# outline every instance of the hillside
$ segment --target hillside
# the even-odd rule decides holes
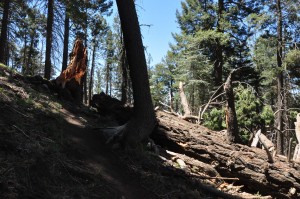
[[[240,181],[234,176],[220,176],[216,159],[214,160],[216,165],[204,163],[196,159],[208,160],[214,150],[219,150],[214,143],[209,136],[212,132],[201,126],[182,121],[178,118],[159,111],[156,113],[160,124],[153,136],[156,145],[149,147],[141,145],[137,150],[114,150],[105,144],[106,140],[102,135],[101,129],[117,125],[116,121],[112,118],[100,116],[95,109],[83,106],[77,106],[61,99],[51,88],[51,83],[39,77],[23,77],[1,65],[0,70],[0,107],[1,111],[0,120],[0,198],[120,198],[124,199],[155,198],[276,198],[276,194],[270,195],[261,193],[258,186],[255,192],[248,186],[246,177]],[[195,138],[200,139],[200,134],[204,134],[206,145],[198,141],[198,146],[192,144]],[[283,193],[283,197],[297,197],[297,193]],[[225,167],[223,174],[230,173]],[[201,155],[194,155],[201,150]],[[228,146],[231,151],[235,149]],[[240,150],[245,151],[241,146]],[[263,157],[267,159],[265,153]],[[196,130],[198,134],[194,135]]]

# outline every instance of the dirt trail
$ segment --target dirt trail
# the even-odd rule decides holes
[[[65,126],[62,126],[63,130],[66,134],[69,139],[75,144],[77,149],[81,152],[81,157],[85,164],[94,168],[95,172],[99,173],[104,179],[116,189],[116,194],[111,198],[134,199],[148,199],[157,198],[154,194],[147,190],[143,187],[141,185],[140,179],[132,174],[125,165],[121,163],[118,157],[105,143],[105,141],[99,132],[99,130],[95,130],[91,128],[86,127],[87,121],[91,118],[87,118],[80,114],[74,114],[69,111],[63,108],[61,111],[64,117],[67,122]]]

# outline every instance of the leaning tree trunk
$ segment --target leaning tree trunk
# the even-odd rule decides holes
[[[134,146],[140,142],[148,138],[148,137],[152,132],[156,124],[156,122],[150,91],[149,81],[148,77],[146,61],[144,51],[138,19],[134,3],[134,1],[130,0],[117,0],[117,5],[120,18],[122,31],[124,36],[124,42],[126,50],[132,83],[134,103],[134,110],[133,115],[129,122],[124,125],[115,137],[122,144],[129,146]]]
[[[9,0],[5,0],[4,3],[4,7],[2,21],[1,31],[0,40],[1,45],[0,50],[0,62],[6,64],[6,59],[7,41],[7,31],[8,23],[9,9],[9,5],[10,1]]]
[[[235,108],[234,95],[232,85],[232,75],[234,72],[233,70],[229,75],[224,85],[224,89],[227,103],[226,106],[226,121],[227,131],[228,141],[231,143],[241,143],[241,138],[240,140],[239,134],[237,118]]]

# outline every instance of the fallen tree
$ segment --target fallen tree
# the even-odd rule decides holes
[[[208,179],[219,181],[211,184],[222,191],[220,181],[230,184],[234,184],[239,193],[246,192],[254,194],[258,193],[265,196],[254,197],[246,197],[242,196],[242,198],[299,198],[300,194],[300,165],[295,162],[288,162],[286,157],[278,156],[273,157],[271,162],[266,151],[262,149],[239,144],[229,144],[226,142],[227,136],[225,131],[216,132],[208,129],[200,125],[186,121],[176,115],[158,110],[156,114],[158,122],[158,126],[151,135],[151,137],[156,145],[160,146],[159,155],[166,160],[171,160],[183,170],[193,179],[198,180]],[[120,107],[121,102],[115,102],[110,98],[105,98],[95,97],[95,102],[105,108],[104,112],[116,112]],[[99,112],[104,109],[98,107]],[[116,106],[107,106],[116,103]],[[260,136],[259,140],[264,139]]]
[[[190,123],[179,118],[163,112],[157,111],[157,117],[159,124],[157,129],[152,135],[152,139],[159,145],[174,152],[185,155],[208,165],[212,165],[214,170],[218,172],[220,176],[233,179],[238,178],[234,184],[243,185],[243,189],[252,193],[259,193],[265,195],[270,195],[274,198],[299,198],[300,188],[300,180],[299,165],[295,163],[289,163],[281,157],[274,157],[274,163],[268,163],[268,156],[265,150],[257,148],[252,148],[244,145],[234,144],[230,145],[226,143],[226,134],[218,132],[212,131],[200,125]],[[214,171],[212,177],[217,177]],[[212,168],[207,167],[208,170],[212,170]]]

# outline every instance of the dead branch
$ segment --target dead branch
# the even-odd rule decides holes
[[[26,137],[29,139],[31,138],[21,129],[15,125],[11,125],[20,132]]]

